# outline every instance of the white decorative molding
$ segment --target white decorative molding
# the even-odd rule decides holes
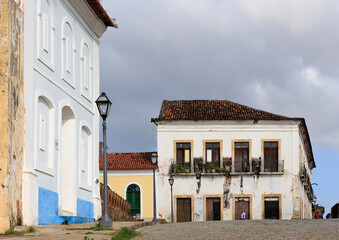
[[[53,72],[54,70],[54,44],[55,28],[53,29],[54,25],[54,21],[53,10],[52,5],[49,0],[39,0],[37,6],[37,40],[37,59]],[[41,8],[41,1],[47,1],[49,5],[49,16],[50,14],[47,24],[51,27],[51,30],[49,34],[48,32],[46,43],[45,43],[43,34],[45,34],[44,31],[43,27],[44,23],[44,16],[48,17],[46,15],[42,13]],[[49,27],[46,27],[46,29],[50,29]],[[47,42],[48,46],[45,46]],[[43,42],[41,42],[41,37],[42,39]]]
[[[72,0],[63,0],[63,1],[66,5],[73,13],[82,25],[94,39],[96,41],[99,43],[99,39],[106,30],[106,25],[101,21],[103,20],[99,19],[92,9],[88,4],[86,1]]]
[[[94,115],[93,107],[92,109],[87,106],[84,102],[75,96],[74,97],[74,93],[71,92],[64,87],[59,83],[57,82],[45,72],[37,67],[38,66],[34,66],[33,69],[38,73],[44,77],[57,87],[60,89],[71,98],[81,105],[83,107],[89,112],[93,115]]]
[[[51,176],[54,176],[54,155],[55,151],[54,144],[55,135],[54,131],[55,127],[55,105],[53,101],[53,99],[46,91],[42,89],[38,89],[35,93],[35,123],[34,130],[35,128],[34,139],[34,169],[40,172],[47,174]],[[47,130],[48,132],[49,143],[48,150],[49,148],[48,157],[48,161],[47,165],[41,163],[38,158],[38,154],[40,147],[38,141],[40,140],[39,135],[39,120],[38,122],[39,116],[39,112],[38,101],[40,97],[43,97],[49,106],[50,110],[50,114],[49,119],[50,123],[50,127],[51,128]],[[49,130],[53,128],[53,131]]]
[[[92,101],[92,97],[93,75],[93,71],[89,68],[92,64],[92,52],[87,40],[83,39],[82,39],[80,47],[80,58],[82,61],[80,64],[80,92],[83,97],[91,103]],[[84,52],[84,48],[86,48],[87,46],[88,52],[88,59],[85,55]],[[84,74],[84,69],[86,66],[88,72],[85,76]],[[87,78],[87,84],[85,83],[85,79],[87,75]]]
[[[62,23],[62,28],[61,26],[62,34],[63,38],[62,36],[61,47],[62,45],[61,58],[62,78],[66,83],[74,89],[76,88],[75,77],[75,65],[76,67],[75,60],[75,53],[70,49],[74,49],[75,45],[75,40],[73,28],[70,20],[66,17],[64,17]],[[72,36],[67,36],[65,34],[65,25],[68,24],[71,30],[71,32]],[[70,39],[69,40],[71,45],[69,48],[69,52],[70,56],[69,56],[65,55],[65,51],[67,51],[67,41],[68,37],[72,38]],[[71,64],[71,69],[67,69],[67,64],[66,57],[70,57],[69,62],[70,60],[69,64]],[[71,76],[69,77],[68,75],[67,77],[67,73]]]
[[[95,159],[94,157],[93,144],[93,136],[92,131],[90,126],[86,121],[82,120],[79,125],[79,162],[78,160],[79,168],[79,174],[78,178],[79,184],[79,188],[92,192],[92,188],[93,188],[92,184],[91,179],[93,179],[92,174],[92,169],[93,167],[91,163],[90,159]],[[82,128],[86,128],[89,134],[88,150],[90,150],[89,157],[87,160],[87,177],[86,182],[83,182],[81,178],[81,172],[83,172],[81,168],[82,156],[82,150],[81,152],[82,146]]]

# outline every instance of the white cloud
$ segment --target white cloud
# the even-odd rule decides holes
[[[312,142],[316,146],[329,146],[339,149],[339,127],[337,123],[339,116],[339,41],[339,0],[300,0],[296,1],[278,0],[213,0],[198,0],[194,1],[184,0],[131,0],[125,1],[107,0],[102,3],[111,16],[116,18],[120,29],[107,31],[101,40],[101,87],[115,98],[116,110],[116,129],[122,137],[114,142],[120,147],[116,151],[124,151],[144,147],[146,151],[155,147],[149,128],[141,124],[149,124],[150,117],[157,117],[163,99],[226,99],[283,115],[305,117],[307,122]],[[130,146],[128,139],[133,139],[135,146]]]

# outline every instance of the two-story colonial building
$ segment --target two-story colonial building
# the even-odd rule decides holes
[[[66,220],[70,222],[82,222],[93,221],[101,215],[101,203],[99,189],[99,168],[97,160],[99,156],[98,144],[99,140],[99,115],[95,101],[99,94],[99,39],[108,27],[117,27],[103,8],[98,0],[24,0],[24,67],[25,137],[25,143],[22,184],[22,198],[23,224],[29,225],[61,223]]]
[[[192,221],[240,219],[241,213],[245,212],[247,219],[312,219],[312,209],[313,191],[311,185],[311,171],[315,166],[309,134],[304,119],[281,116],[228,101],[220,100],[194,100],[190,101],[163,101],[159,117],[151,120],[157,125],[158,165],[159,169],[157,181],[157,215],[169,221],[171,217],[171,196],[168,179],[173,173],[174,183],[173,187],[174,203],[174,222]]]

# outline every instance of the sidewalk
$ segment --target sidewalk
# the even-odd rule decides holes
[[[87,236],[89,240],[91,239],[98,240],[110,240],[114,232],[118,230],[122,227],[127,227],[133,230],[140,228],[144,226],[153,225],[154,223],[149,221],[145,222],[113,222],[113,226],[112,230],[106,229],[102,231],[98,231],[95,227],[97,223],[74,224],[66,225],[56,225],[38,226],[34,228],[37,230],[35,233],[27,233],[22,236],[0,236],[0,239],[23,240],[47,240],[51,239],[56,240],[84,240],[84,237]],[[27,229],[27,227],[16,227],[15,230],[18,231],[23,231]]]

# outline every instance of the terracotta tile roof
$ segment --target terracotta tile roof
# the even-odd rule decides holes
[[[225,100],[188,100],[170,101],[164,100],[161,108],[159,116],[155,121],[168,120],[195,120],[193,121],[202,120],[290,120],[291,118],[259,110],[246,106],[229,101]]]
[[[118,28],[117,24],[111,19],[101,4],[99,0],[86,0],[87,2],[95,13],[104,23],[107,27],[109,26],[111,27]]]
[[[311,143],[306,123],[304,118],[293,118],[279,115],[256,109],[226,100],[174,100],[172,101],[164,100],[162,104],[158,118],[152,118],[151,121],[155,123],[161,121],[172,121],[189,120],[193,121],[206,120],[255,120],[253,121],[262,120],[288,120],[299,121],[302,133],[305,137],[305,145],[309,150],[309,154],[308,158],[312,168],[316,167],[314,160]]]
[[[139,152],[135,153],[108,153],[107,156],[107,169],[110,170],[126,170],[147,169],[153,169],[153,164],[152,166],[151,158],[152,152]],[[103,170],[103,155],[100,155],[99,166],[100,170]]]

